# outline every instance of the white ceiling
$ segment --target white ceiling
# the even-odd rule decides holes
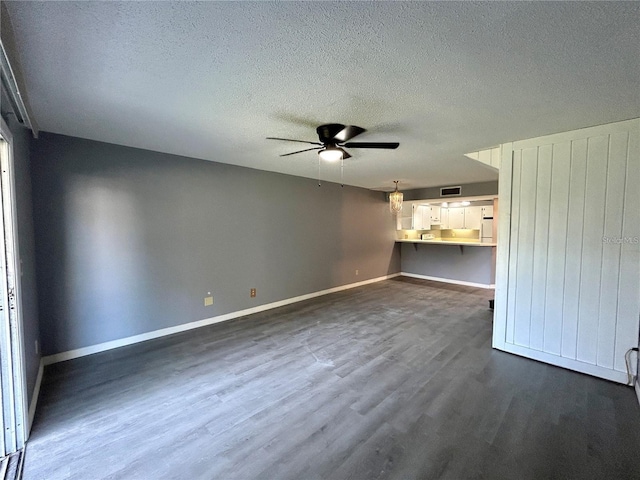
[[[349,150],[353,157],[345,162],[345,183],[369,188],[390,190],[397,178],[402,189],[495,180],[497,171],[464,157],[464,153],[510,141],[640,116],[640,2],[177,2],[7,2],[32,113],[41,130],[306,177],[317,176],[317,156],[314,151],[282,158],[278,155],[305,147],[301,144],[264,140],[268,135],[316,141],[315,127],[322,123],[354,124],[369,129],[357,141],[400,141],[398,150]],[[339,182],[339,167],[323,166],[322,178]]]

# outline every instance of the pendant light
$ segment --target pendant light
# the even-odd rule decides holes
[[[395,189],[389,196],[390,207],[390,211],[394,214],[398,213],[402,210],[403,202],[403,193],[398,191],[398,181],[394,181],[395,185]]]

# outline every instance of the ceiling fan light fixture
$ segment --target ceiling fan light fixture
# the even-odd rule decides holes
[[[398,181],[394,181],[395,185],[395,189],[389,196],[390,211],[394,214],[398,213],[402,210],[403,204],[403,193],[398,191]]]
[[[319,151],[318,154],[322,160],[329,162],[336,162],[343,159],[343,153],[342,149],[336,147],[328,146],[324,149]]]

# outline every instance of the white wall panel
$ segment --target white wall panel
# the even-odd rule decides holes
[[[514,343],[523,346],[530,346],[531,311],[533,266],[534,223],[536,208],[536,184],[535,180],[537,176],[537,147],[522,150],[522,168],[519,196],[520,212],[518,244],[517,269],[515,276],[516,284],[514,328]]]
[[[508,282],[507,307],[507,316],[514,319],[516,315],[515,308],[516,290],[517,282],[515,281],[518,271],[518,255],[520,216],[520,191],[522,159],[522,151],[514,152],[512,169],[508,170],[512,172],[512,188],[510,194],[514,200],[510,203],[511,217],[510,228],[508,236],[503,237],[505,242],[509,242],[509,250],[513,255],[507,256],[508,268],[506,276],[512,277],[513,281]],[[506,341],[509,343],[514,343],[514,336],[515,322],[508,322],[506,325]]]
[[[496,260],[496,281],[495,286],[496,298],[505,300],[495,302],[494,309],[493,336],[493,344],[494,348],[504,349],[506,338],[513,340],[513,329],[508,333],[507,328],[507,322],[502,320],[508,317],[507,312],[508,306],[507,302],[509,285],[509,265],[510,259],[509,254],[511,246],[512,211],[513,207],[512,200],[512,182],[500,182],[498,194],[500,199],[498,208],[494,208],[494,215],[498,216],[503,220],[494,223],[498,239],[504,239],[498,241]],[[500,150],[501,158],[499,167],[503,176],[510,179],[517,177],[513,175],[514,161],[514,153],[511,144],[504,144]]]
[[[563,307],[563,320],[561,354],[564,357],[576,359],[578,323],[578,310],[580,295],[580,281],[582,268],[581,257],[582,259],[584,204],[587,152],[587,139],[581,139],[571,143],[571,167],[569,184],[565,186],[569,191],[568,209],[567,241],[565,251],[565,276],[564,280],[565,288]],[[559,254],[549,260],[557,262]]]
[[[585,205],[583,222],[582,246],[579,311],[578,316],[577,359],[586,363],[596,364],[597,350],[597,335],[600,305],[600,281],[602,269],[602,262],[604,223],[604,210],[608,157],[608,135],[589,138],[587,145],[587,167],[584,200]]]
[[[621,371],[625,370],[625,362],[620,353],[629,349],[629,338],[638,338],[638,305],[640,301],[640,247],[639,243],[640,229],[640,192],[639,188],[640,170],[640,120],[629,136],[628,158],[624,192],[623,222],[618,293],[618,319],[626,319],[635,318],[636,323],[629,321],[616,321],[616,336],[614,368]]]
[[[568,235],[567,233],[570,171],[571,163],[571,146],[570,141],[553,145],[549,210],[548,251],[566,251]],[[547,266],[544,339],[543,350],[560,356],[563,320],[564,276],[566,255],[553,258],[547,255]]]
[[[624,192],[626,172],[628,160],[627,155],[629,136],[627,132],[622,132],[610,136],[609,154],[612,159],[624,159],[624,161],[611,161],[608,166],[606,178],[606,188],[604,204],[604,218],[602,244],[602,263],[603,267],[601,272],[600,287],[599,323],[597,337],[597,364],[609,368],[614,368],[614,362],[616,327],[616,319],[618,311],[618,295],[609,295],[608,291],[618,291],[619,283],[621,244],[617,243],[607,243],[607,239],[612,238],[622,237],[622,213],[624,209],[624,196],[619,193]]]
[[[544,341],[547,270],[549,234],[550,206],[551,175],[552,167],[552,145],[546,145],[538,148],[537,157],[537,175],[536,184],[534,233],[532,293],[531,304],[530,341],[529,347],[542,352]]]
[[[638,344],[638,321],[640,314],[640,247],[638,238],[640,225],[640,196],[637,183],[640,178],[640,119],[627,121],[502,145],[501,192],[509,192],[501,201],[499,224],[507,222],[502,231],[509,238],[499,237],[494,340],[494,347],[561,366],[621,382],[626,382],[624,352]]]

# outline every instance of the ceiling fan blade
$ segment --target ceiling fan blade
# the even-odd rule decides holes
[[[365,129],[357,126],[346,125],[342,130],[335,134],[333,138],[340,143],[345,142],[366,131]]]
[[[396,142],[348,142],[343,145],[344,147],[351,148],[363,148],[384,149],[396,149],[400,144]]]
[[[343,160],[346,159],[347,159],[352,157],[348,152],[343,149],[341,149],[343,153]]]
[[[321,125],[316,128],[316,132],[321,143],[325,144],[330,143],[336,143],[335,136],[345,129],[345,125],[341,124],[324,124],[326,125]]]
[[[308,151],[317,150],[319,150],[324,147],[320,146],[322,147],[315,147],[298,151],[293,152],[285,154],[280,155],[281,157],[286,156],[292,155]]]
[[[287,141],[302,143],[304,143],[316,145],[322,145],[321,143],[317,142],[304,141],[302,140],[290,139],[274,137],[266,137],[266,139],[276,140]]]

